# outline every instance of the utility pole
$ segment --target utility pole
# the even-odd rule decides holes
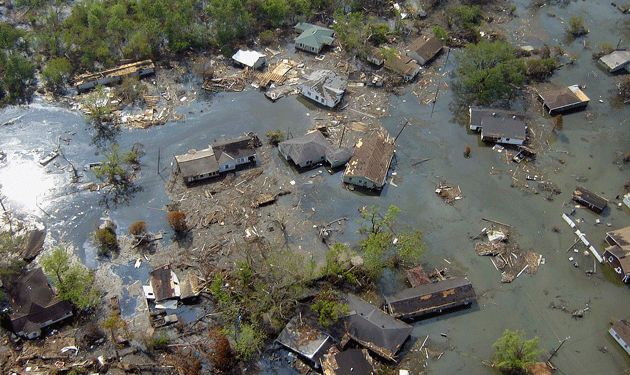
[[[398,138],[401,134],[402,132],[409,123],[410,122],[406,119],[405,118],[405,123],[403,125],[401,129],[397,135],[394,139],[394,143],[396,142]]]
[[[548,362],[552,361],[551,360],[556,354],[562,346],[570,337],[566,337],[565,339],[561,341],[559,346],[556,348],[547,361]]]

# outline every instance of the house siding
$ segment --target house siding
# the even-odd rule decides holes
[[[609,331],[609,333],[618,344],[630,355],[630,348],[626,342],[620,337],[614,329],[615,328],[610,328]]]

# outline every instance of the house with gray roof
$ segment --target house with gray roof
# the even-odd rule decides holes
[[[256,134],[250,132],[249,134],[231,139],[221,140],[213,142],[207,149],[199,150],[192,149],[188,153],[175,156],[178,171],[182,177],[185,183],[189,183],[218,176],[222,173],[236,169],[242,166],[251,165],[256,165],[258,162],[258,157],[256,152],[256,148],[262,145]]]
[[[569,111],[582,109],[586,107],[590,100],[577,84],[559,89],[539,92],[538,93],[539,97],[542,101],[544,107],[548,110],[550,115],[554,116],[554,115]]]
[[[319,366],[321,358],[332,345],[332,339],[326,334],[314,328],[300,317],[296,316],[290,320],[281,332],[276,340],[280,344],[299,355],[303,358],[308,360],[311,365]]]
[[[35,338],[41,336],[41,329],[66,319],[73,315],[71,303],[56,297],[45,276],[41,268],[35,268],[24,273],[9,281],[5,285],[5,289],[9,298],[12,311],[10,315],[11,324],[14,332],[18,335],[28,338]]]
[[[331,70],[317,70],[308,76],[303,84],[299,85],[300,93],[304,96],[322,105],[333,108],[341,101],[347,87],[347,78],[338,74]]]
[[[347,148],[334,148],[318,130],[300,137],[294,138],[279,143],[278,149],[281,154],[287,161],[291,161],[297,166],[301,168],[307,168],[316,165],[321,162],[327,162],[333,168],[341,166],[348,162],[352,155],[352,150]]]
[[[611,73],[615,73],[622,70],[627,67],[630,63],[630,51],[623,51],[619,50],[603,56],[597,62]]]
[[[525,116],[521,113],[496,109],[476,107],[471,106],[469,109],[470,116],[469,129],[481,132],[481,140],[485,142],[492,142],[517,145],[523,145],[527,140],[527,134],[528,128],[526,123],[524,122]]]
[[[348,295],[349,311],[350,315],[344,318],[344,326],[346,333],[341,343],[342,349],[347,344],[349,340],[353,340],[362,346],[382,357],[389,360],[394,361],[396,356],[411,333],[413,327],[383,312],[378,308],[368,303],[353,295]]]
[[[319,53],[323,47],[327,45],[330,46],[334,41],[334,31],[330,29],[308,23],[299,22],[294,28],[300,35],[295,40],[295,47],[302,50],[313,53]]]

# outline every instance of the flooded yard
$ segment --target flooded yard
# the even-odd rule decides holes
[[[584,208],[576,208],[572,220],[580,219],[579,228],[602,254],[606,231],[630,226],[630,215],[626,207],[617,208],[629,177],[628,165],[621,163],[621,155],[630,150],[629,108],[616,103],[616,78],[600,68],[590,55],[602,42],[625,47],[630,43],[629,18],[605,1],[547,1],[550,5],[534,9],[528,0],[515,1],[517,16],[507,26],[509,40],[516,45],[561,46],[576,62],[560,68],[551,79],[560,86],[579,84],[591,100],[585,111],[565,115],[563,129],[552,132],[553,122],[536,100],[517,101],[534,123],[544,148],[533,167],[562,191],[551,200],[512,181],[516,163],[506,162],[505,155],[478,141],[479,136],[454,120],[462,115],[453,112],[451,91],[441,92],[436,104],[424,104],[409,86],[404,96],[391,96],[387,116],[381,119],[384,127],[395,136],[406,118],[411,122],[398,139],[394,166],[395,184],[388,183],[379,196],[361,194],[341,187],[341,171],[331,175],[325,171],[316,179],[310,178],[318,169],[299,174],[285,163],[277,152],[270,153],[268,167],[296,182],[294,193],[277,201],[287,211],[299,204],[302,214],[314,222],[326,222],[348,216],[344,231],[335,235],[338,242],[356,243],[358,224],[353,221],[361,207],[395,205],[403,209],[397,223],[423,231],[427,246],[423,263],[434,269],[447,268],[470,279],[479,298],[473,308],[414,323],[413,342],[428,337],[434,347],[442,348],[443,356],[428,358],[428,370],[436,374],[491,374],[494,370],[483,364],[493,356],[492,345],[505,329],[518,329],[540,338],[540,348],[551,351],[569,337],[552,361],[562,374],[620,374],[630,368],[630,358],[607,333],[611,322],[628,317],[630,302],[628,287],[620,284],[604,265],[597,264],[595,274],[587,274],[593,267],[593,255],[584,255],[582,245],[566,253],[577,237],[560,216],[575,209],[570,195],[579,184],[611,200],[601,217]],[[22,116],[19,120],[0,129],[0,150],[8,155],[0,166],[0,182],[4,199],[12,208],[34,215],[46,224],[55,242],[65,241],[76,245],[78,256],[91,268],[100,267],[88,239],[104,215],[112,216],[122,236],[133,221],[146,220],[150,232],[169,231],[162,206],[171,203],[166,191],[173,155],[204,148],[215,139],[234,137],[253,130],[262,138],[267,131],[278,128],[298,136],[311,129],[321,110],[303,104],[298,96],[290,96],[273,103],[252,87],[242,92],[200,97],[178,110],[187,119],[143,130],[122,131],[117,140],[124,151],[137,141],[145,146],[139,185],[143,188],[128,205],[107,211],[99,204],[100,194],[71,186],[68,173],[59,169],[67,164],[60,158],[43,168],[37,161],[56,147],[59,137],[64,154],[76,167],[100,160],[82,115],[38,102],[26,108],[9,108],[0,113],[0,123]],[[488,225],[482,217],[508,224],[521,250],[539,252],[545,260],[535,275],[524,273],[510,284],[504,284],[489,258],[477,256],[472,238]],[[319,260],[325,251],[314,228],[312,233],[291,233],[291,246]],[[149,267],[124,263],[110,266],[125,288],[147,280]],[[448,205],[434,192],[441,180],[460,187],[464,198]],[[581,15],[590,34],[576,40],[568,39],[564,30],[569,17]],[[447,74],[453,70],[454,59],[443,53],[431,68]],[[138,308],[137,297],[125,293],[122,305],[125,316]],[[381,288],[391,294],[404,286],[402,280],[384,280]],[[552,306],[565,305],[567,311],[582,309],[587,303],[590,308],[581,319]],[[471,158],[464,157],[465,145],[471,145]],[[80,183],[94,180],[87,171]],[[423,353],[406,352],[411,360]],[[186,311],[190,319],[195,319],[198,313]],[[166,247],[172,238],[167,234],[163,242]],[[449,73],[442,79],[450,84]]]

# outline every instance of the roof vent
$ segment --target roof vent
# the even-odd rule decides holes
[[[496,112],[494,112],[493,111],[492,116],[496,116]]]
[[[191,149],[187,152],[190,154],[195,154],[196,152],[196,150],[195,149]]]

